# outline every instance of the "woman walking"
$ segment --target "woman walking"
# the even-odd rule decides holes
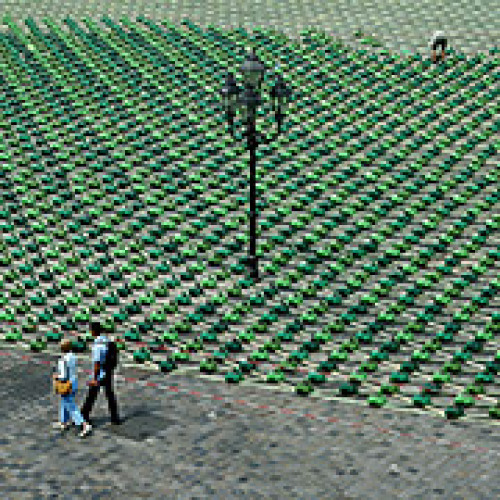
[[[71,386],[67,394],[61,394],[60,421],[54,423],[53,427],[60,430],[67,430],[71,424],[72,419],[74,424],[82,428],[79,437],[84,437],[88,435],[92,429],[91,425],[84,421],[80,411],[75,404],[75,398],[78,388],[78,384],[76,366],[76,357],[71,351],[71,343],[69,339],[64,339],[61,343],[61,349],[62,355],[58,362],[58,370],[53,376],[54,382],[57,380],[61,382],[70,382]]]

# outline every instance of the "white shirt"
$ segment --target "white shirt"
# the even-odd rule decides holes
[[[444,32],[440,31],[435,31],[429,42],[429,47],[432,47],[437,38],[443,38],[445,37]]]
[[[76,356],[72,353],[65,353],[58,361],[58,378],[65,380],[73,378],[76,376]]]
[[[70,380],[72,384],[72,389],[75,393],[77,390],[77,372],[76,365],[77,359],[75,355],[71,352],[63,355],[58,361],[58,378],[62,380]]]

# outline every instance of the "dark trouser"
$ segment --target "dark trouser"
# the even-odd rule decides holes
[[[438,37],[434,42],[431,47],[432,53],[432,57],[433,61],[437,61],[436,52],[437,48],[440,47],[441,49],[441,58],[444,62],[445,52],[445,50],[447,46],[447,39],[445,38]]]
[[[91,412],[96,399],[102,385],[104,388],[106,397],[108,401],[108,404],[111,420],[115,422],[119,420],[116,398],[113,389],[113,373],[105,376],[103,380],[96,386],[90,386],[86,399],[82,407],[81,412],[84,419],[88,421]]]
[[[436,50],[439,46],[442,50],[445,50],[447,46],[447,40],[448,39],[439,37],[437,38],[436,38],[432,46],[432,50]]]

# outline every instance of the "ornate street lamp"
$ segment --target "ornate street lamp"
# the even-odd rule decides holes
[[[257,223],[256,200],[256,150],[258,143],[269,143],[281,133],[282,117],[282,112],[289,100],[291,95],[290,89],[286,85],[282,77],[278,75],[277,82],[270,92],[273,108],[278,126],[278,130],[275,136],[269,139],[259,136],[257,139],[256,126],[256,113],[258,106],[262,103],[260,95],[261,86],[263,82],[265,67],[258,58],[253,50],[248,56],[241,68],[244,78],[245,89],[241,90],[237,85],[232,73],[228,73],[225,85],[221,91],[225,107],[231,135],[234,139],[234,118],[236,109],[240,110],[247,123],[246,131],[247,143],[250,154],[250,239],[249,260],[250,275],[254,280],[258,280],[258,259],[256,253],[256,229]]]

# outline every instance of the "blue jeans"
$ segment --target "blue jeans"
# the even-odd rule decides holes
[[[75,402],[76,391],[73,392],[65,396],[61,396],[61,400],[60,415],[61,423],[67,424],[71,418],[75,424],[78,426],[82,425],[84,421],[80,411]]]

